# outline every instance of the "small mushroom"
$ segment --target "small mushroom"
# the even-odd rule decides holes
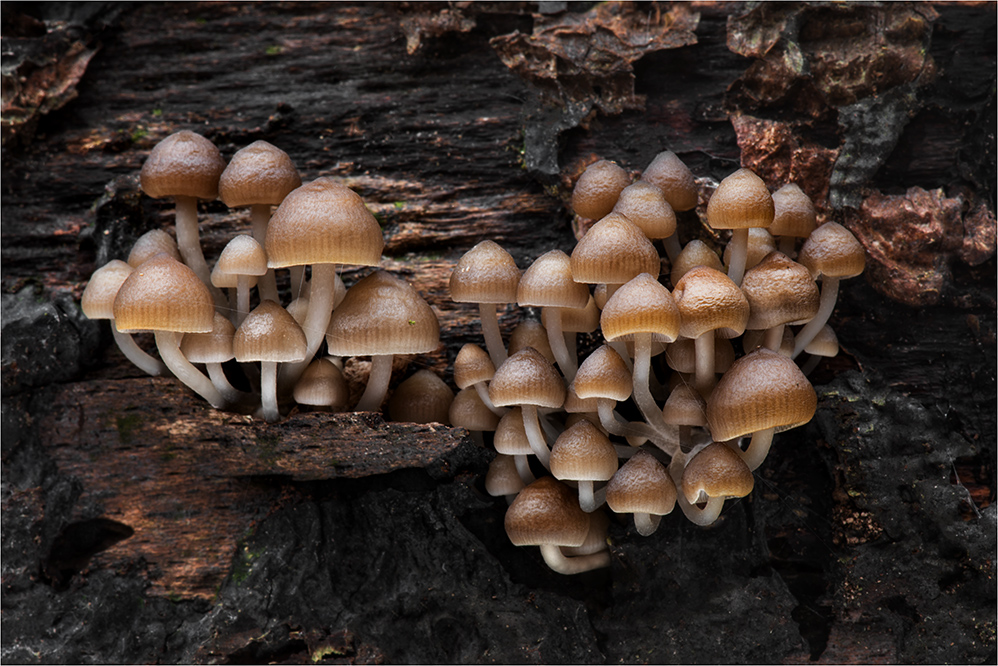
[[[731,250],[731,258],[728,275],[735,285],[740,285],[746,265],[748,233],[749,227],[767,227],[772,223],[775,212],[773,200],[764,181],[749,169],[742,168],[723,179],[711,197],[707,209],[708,224],[715,229],[732,229]]]
[[[675,506],[677,494],[675,485],[664,466],[646,450],[639,450],[613,475],[606,488],[606,501],[611,510],[619,514],[633,514],[635,527],[641,536],[648,536],[657,530],[662,516],[671,513]]]
[[[450,406],[454,399],[454,393],[443,380],[430,370],[421,369],[403,381],[397,386],[388,403],[388,415],[394,421],[426,424],[435,422],[450,426],[449,415]]]
[[[604,482],[609,480],[618,469],[617,455],[613,445],[607,437],[590,421],[583,419],[574,424],[559,435],[552,448],[550,462],[552,475],[561,481],[577,481],[580,507],[587,513],[593,513],[605,500],[605,494],[594,492],[594,482]]]
[[[236,331],[233,341],[233,349],[237,362],[261,362],[261,395],[263,418],[270,423],[280,419],[277,391],[277,369],[279,363],[300,363],[306,355],[307,344],[304,333],[288,312],[275,301],[265,300],[250,313]]]
[[[349,393],[346,381],[341,370],[329,357],[316,359],[308,366],[296,383],[293,392],[293,399],[300,405],[304,405],[318,410],[341,411],[347,407],[349,400]]]
[[[620,194],[631,182],[631,178],[624,169],[612,161],[600,160],[590,165],[578,179],[573,189],[571,201],[572,210],[580,217],[597,220],[607,215],[614,207]]]
[[[686,465],[682,473],[683,496],[680,503],[687,517],[697,524],[705,526],[713,523],[719,515],[726,499],[744,497],[751,493],[754,486],[754,478],[750,469],[736,452],[723,443],[715,442],[700,450]],[[693,507],[698,503],[706,500],[706,504],[701,510]]]

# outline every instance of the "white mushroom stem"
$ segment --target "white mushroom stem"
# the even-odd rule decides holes
[[[597,401],[598,414],[602,426],[608,433],[622,437],[642,437],[646,439],[652,439],[655,435],[650,426],[643,422],[630,422],[623,419],[614,409],[615,401],[600,397]]]
[[[236,291],[237,297],[235,317],[231,320],[236,329],[240,326],[250,311],[250,284],[251,276],[245,275],[238,275]]]
[[[542,556],[545,562],[553,571],[566,575],[572,575],[600,568],[608,567],[611,561],[609,551],[601,551],[594,554],[570,557],[566,557],[557,545],[546,544],[540,546]]]
[[[212,285],[210,278],[210,270],[206,262],[200,245],[197,206],[197,198],[188,196],[175,196],[175,224],[178,247],[181,256],[185,264],[194,271],[197,276],[208,288],[217,307],[226,307],[225,298],[220,289]]]
[[[753,434],[747,448],[743,451],[736,445],[733,446],[750,470],[754,471],[763,463],[769,452],[775,431],[773,428],[762,430]]]
[[[688,453],[680,453],[674,456],[667,469],[677,488],[677,502],[686,517],[692,522],[701,526],[707,526],[716,521],[723,507],[724,498],[709,498],[706,506],[702,509],[688,502],[682,488],[682,476],[686,463],[699,451],[695,450]]]
[[[822,276],[822,284],[818,311],[814,318],[799,331],[796,337],[792,358],[796,358],[812,340],[816,337],[830,317],[836,304],[840,278],[826,276]]]
[[[507,358],[507,353],[499,327],[495,303],[478,303],[479,314],[484,340],[491,359],[496,368],[500,367]]]
[[[632,396],[647,423],[659,434],[657,439],[665,443],[667,453],[674,454],[679,448],[679,438],[677,428],[666,423],[663,416],[662,411],[655,401],[651,393],[649,379],[651,371],[651,349],[652,339],[649,333],[636,334],[634,340],[635,357],[634,363]]]
[[[591,513],[597,510],[605,501],[606,494],[605,487],[598,490],[594,490],[594,482],[591,480],[578,480],[578,485],[579,503],[582,510],[587,513]]]
[[[304,321],[301,326],[306,337],[307,348],[304,359],[297,363],[289,363],[282,366],[280,377],[280,389],[282,394],[289,394],[301,375],[314,358],[319,347],[322,343],[332,314],[335,296],[336,264],[313,264],[312,269],[312,278],[309,290],[308,307]],[[295,290],[294,269],[303,267],[292,267],[292,290]],[[374,409],[381,407],[379,403]],[[387,381],[384,389],[387,390]]]
[[[231,385],[225,374],[221,363],[205,363],[211,382],[227,402],[232,403],[236,403],[248,395],[243,393]]]
[[[545,308],[547,314],[546,323],[548,340],[555,359],[568,385],[574,380],[578,367],[578,358],[570,354],[566,344],[561,322],[561,309],[556,307]]]
[[[155,331],[155,337],[160,357],[173,374],[185,385],[200,395],[214,407],[220,409],[226,405],[226,401],[209,379],[187,360],[181,351],[179,345],[181,337],[179,333],[171,331]]]
[[[517,454],[513,456],[514,464],[519,476],[525,485],[528,485],[536,480],[535,477],[530,469],[528,457],[522,454]]]
[[[714,344],[714,331],[706,331],[695,339],[695,389],[706,399],[712,390],[716,382],[715,371]]]
[[[372,355],[370,374],[364,392],[354,411],[378,411],[385,398],[390,380],[392,369],[393,355]]]
[[[271,215],[271,204],[253,204],[251,208],[251,226],[253,238],[263,247],[265,246],[266,232]],[[280,304],[280,300],[277,289],[275,273],[273,269],[268,269],[267,273],[259,278],[257,285],[261,301],[270,299]]]
[[[635,527],[638,533],[643,536],[649,536],[656,531],[661,521],[661,516],[652,514],[638,512],[633,514],[633,519]]]
[[[162,362],[148,354],[138,346],[131,334],[118,331],[113,320],[110,320],[111,328],[115,341],[124,356],[141,370],[152,376],[159,376],[165,373],[168,369]]]
[[[522,405],[521,409],[525,433],[527,435],[528,441],[534,454],[546,469],[550,469],[550,452],[538,421],[537,408],[533,405]]]
[[[748,228],[732,229],[732,237],[728,246],[731,250],[728,272],[728,277],[738,286],[740,286],[746,267],[749,232]]]
[[[666,238],[662,239],[663,246],[670,261],[670,264],[675,265],[676,261],[682,250],[678,237],[678,233],[673,233],[672,235]]]
[[[488,387],[485,381],[474,384],[474,387],[479,397],[488,409],[498,416],[503,416],[508,410],[502,407],[496,407],[492,402],[488,394]]]
[[[280,420],[280,414],[277,395],[277,369],[278,363],[274,361],[261,361],[261,403],[263,412],[263,416],[266,421],[271,423]]]

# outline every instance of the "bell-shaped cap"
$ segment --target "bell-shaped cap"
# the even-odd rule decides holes
[[[573,281],[570,257],[560,250],[550,250],[536,259],[520,278],[517,290],[517,303],[521,306],[575,308],[584,308],[589,300],[589,291],[585,284]]]
[[[630,185],[622,191],[613,211],[624,216],[640,228],[649,239],[657,239],[666,238],[673,235],[676,230],[676,217],[674,211],[666,199],[661,189],[647,181],[641,180]]]
[[[91,319],[114,319],[113,307],[115,298],[121,286],[133,271],[133,267],[121,260],[112,260],[96,270],[91,276],[81,298],[81,308],[85,316]]]
[[[614,162],[606,160],[601,160],[590,165],[579,178],[573,190],[571,204],[573,211],[579,216],[590,219],[599,219],[607,215],[613,208],[620,194],[632,181],[627,172]]]
[[[661,268],[661,260],[653,244],[637,226],[625,217],[616,213],[611,213],[594,224],[577,244],[571,255],[571,266],[573,277],[576,281],[591,284],[597,283],[622,284],[641,273],[648,273],[655,277],[659,275]]]
[[[301,179],[294,164],[286,152],[263,140],[258,140],[236,152],[221,175],[219,183],[219,197],[229,208],[258,204],[279,205],[289,193],[301,186]]]
[[[441,423],[449,426],[449,410],[454,398],[454,393],[443,380],[430,370],[421,369],[400,383],[391,396],[388,406],[388,414],[393,421],[425,424],[430,423]]]
[[[632,340],[637,334],[650,334],[653,339],[664,342],[673,342],[679,335],[681,318],[679,309],[671,293],[653,277],[643,272],[619,288],[607,301],[602,311],[600,319],[601,328],[606,341]]]
[[[508,345],[508,353],[512,355],[528,347],[532,347],[551,363],[555,363],[555,357],[550,344],[546,328],[538,321],[531,319],[522,319],[510,334]]]
[[[476,389],[469,387],[459,391],[452,402],[448,411],[450,424],[455,427],[462,427],[471,431],[490,432],[496,430],[500,420],[498,416],[483,403]]]
[[[514,407],[500,418],[496,427],[493,440],[496,451],[501,454],[510,455],[532,455],[533,451],[526,433],[523,421],[522,407]]]
[[[666,200],[674,211],[686,211],[695,208],[698,202],[698,193],[696,181],[690,169],[671,151],[663,151],[656,156],[643,172],[641,179],[655,185],[661,189]]]
[[[774,221],[775,209],[772,197],[764,181],[748,168],[742,168],[723,179],[711,197],[707,209],[707,219],[710,226],[715,229],[738,229],[754,227],[767,227]]]
[[[185,357],[192,363],[224,363],[234,358],[233,343],[235,328],[228,318],[216,312],[214,316],[212,331],[205,333],[187,333],[183,336],[180,348]]]
[[[706,402],[699,392],[687,384],[679,384],[671,392],[662,409],[664,421],[670,425],[703,427],[707,425],[706,416]]]
[[[510,303],[516,301],[517,289],[521,274],[510,254],[495,242],[487,240],[479,243],[461,257],[454,269],[449,280],[449,288],[452,301],[463,303]]]
[[[474,385],[480,382],[486,382],[491,380],[495,373],[495,367],[489,355],[477,345],[473,343],[467,343],[461,348],[454,362],[454,382],[460,390]]]
[[[827,222],[814,230],[804,243],[797,260],[808,269],[812,277],[816,278],[821,275],[838,278],[848,278],[857,276],[862,273],[865,267],[865,252],[863,247],[851,232],[840,224],[833,222]]]
[[[750,314],[746,327],[755,330],[767,329],[782,324],[800,324],[811,320],[818,312],[820,297],[819,289],[806,268],[780,252],[776,251],[770,253],[758,264],[746,272],[742,280],[741,289],[750,306]]]
[[[328,358],[320,358],[309,364],[295,384],[293,391],[293,398],[298,404],[316,407],[326,407],[336,410],[344,410],[349,402],[349,392],[347,384],[341,370]]]
[[[720,271],[724,270],[720,257],[705,243],[695,238],[685,245],[676,259],[673,263],[670,274],[671,284],[676,285],[689,270],[698,266],[705,266]]]
[[[538,407],[559,408],[563,405],[566,393],[564,380],[551,363],[532,347],[528,347],[510,356],[497,370],[489,386],[489,396],[495,406],[533,405]]]
[[[245,275],[260,276],[266,274],[268,268],[266,255],[264,249],[251,235],[240,234],[235,236],[227,243],[217,261],[216,268],[220,273],[232,275]]]
[[[624,361],[616,351],[607,345],[602,345],[590,354],[580,366],[573,382],[577,396],[582,399],[599,398],[611,399],[618,402],[626,400],[630,397],[633,387],[633,378]]]
[[[618,469],[618,461],[615,448],[605,434],[590,421],[583,419],[568,428],[559,435],[552,447],[550,461],[551,472],[558,480],[581,481],[608,481]]]
[[[485,490],[491,496],[496,497],[508,495],[514,495],[520,492],[525,486],[517,470],[515,462],[512,456],[499,453],[490,463],[485,479]]]
[[[167,255],[162,253],[145,262],[131,273],[118,290],[114,303],[113,310],[116,328],[122,332],[153,330],[184,332],[208,332],[212,330],[215,311],[212,296],[205,285],[190,268]]]
[[[744,332],[750,312],[748,302],[743,293],[728,276],[721,272],[704,266],[700,266],[689,270],[676,285],[673,294],[682,316],[680,332],[682,336],[695,339],[706,332],[726,328],[736,336]]]
[[[535,481],[522,490],[508,509],[505,518],[505,529],[512,543],[518,546],[542,545],[579,546],[585,541],[589,528],[590,517],[579,506],[578,498],[572,489],[549,475]]]
[[[208,139],[191,131],[183,130],[165,138],[155,146],[143,165],[140,175],[141,187],[144,193],[153,198],[162,198],[172,196],[184,196],[210,200],[217,198],[219,179],[226,165],[216,146]]]
[[[790,183],[783,186],[772,194],[775,212],[773,222],[769,227],[769,232],[775,236],[789,236],[799,238],[806,238],[817,226],[817,216],[812,200],[796,184]]]
[[[264,300],[260,305],[249,313],[236,331],[233,340],[233,349],[237,362],[299,362],[304,360],[307,350],[307,344],[305,334],[289,313],[275,301]]]
[[[127,263],[135,269],[149,259],[160,253],[166,253],[174,259],[181,261],[181,257],[177,243],[172,236],[160,229],[153,229],[139,237],[133,245],[128,256]]]
[[[723,443],[715,442],[705,447],[690,460],[684,469],[681,482],[685,498],[691,504],[710,498],[731,498],[744,497],[752,492],[754,485],[754,476],[739,454]]]
[[[625,462],[613,476],[606,487],[606,501],[611,510],[617,513],[645,513],[653,515],[666,515],[673,510],[677,495],[675,485],[664,466],[651,454],[643,450],[638,452]]]

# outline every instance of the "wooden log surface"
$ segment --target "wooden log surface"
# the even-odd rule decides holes
[[[423,3],[65,4],[3,7],[4,85],[2,178],[4,661],[600,661],[975,662],[994,658],[995,392],[995,4],[696,4]],[[503,505],[483,499],[478,478],[489,458],[459,430],[386,423],[372,415],[299,413],[272,427],[211,409],[170,381],[144,378],[112,346],[107,328],[83,318],[76,304],[90,274],[149,229],[169,226],[173,206],[141,195],[136,175],[153,145],[182,128],[210,137],[226,156],[261,138],[289,152],[305,180],[332,175],[358,191],[381,224],[387,242],[382,266],[415,285],[440,316],[443,344],[435,353],[397,364],[395,379],[424,366],[450,381],[455,350],[481,337],[474,307],[450,302],[446,284],[456,258],[483,238],[501,242],[523,268],[548,249],[570,250],[586,226],[566,206],[572,184],[588,163],[607,157],[637,175],[659,150],[672,149],[693,168],[705,202],[719,180],[742,164],[756,169],[772,188],[793,179],[814,198],[822,218],[849,226],[868,251],[866,275],[844,283],[833,322],[845,352],[815,371],[820,411],[811,425],[779,436],[751,499],[727,508],[718,526],[704,531],[670,516],[650,539],[614,523],[611,570],[567,581],[546,570],[535,553],[511,547],[502,530]],[[205,253],[211,260],[250,217],[215,201],[200,204]],[[680,236],[722,245],[725,238],[707,227],[702,206],[680,217]],[[510,305],[499,313],[507,334],[525,313]],[[355,394],[367,373],[362,360],[348,365]]]

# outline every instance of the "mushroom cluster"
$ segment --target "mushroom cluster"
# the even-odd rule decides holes
[[[696,525],[716,522],[726,499],[744,497],[753,490],[754,472],[765,460],[776,432],[808,423],[816,411],[817,395],[805,375],[817,358],[838,353],[834,332],[825,324],[835,304],[839,279],[860,275],[866,263],[863,248],[847,229],[832,221],[819,225],[812,201],[793,183],[772,192],[754,172],[743,168],[726,177],[708,199],[706,224],[731,235],[722,257],[702,241],[678,242],[676,213],[694,209],[700,194],[693,175],[674,153],[660,153],[636,181],[615,162],[598,160],[577,179],[571,198],[572,211],[589,227],[570,255],[556,250],[541,255],[521,274],[510,254],[486,239],[459,259],[449,282],[453,301],[478,304],[487,352],[471,342],[460,350],[453,370],[459,392],[449,414],[452,423],[491,437],[496,454],[485,483],[489,493],[510,501],[504,525],[515,545],[537,545],[551,569],[573,574],[608,565],[604,503],[614,514],[631,514],[637,532],[649,536],[676,505]],[[523,317],[505,346],[496,320],[496,303],[540,308],[540,323]],[[576,333],[600,334],[604,343],[578,363]],[[813,356],[802,370],[795,361],[803,351]]]
[[[295,404],[321,409],[342,410],[350,406],[347,385],[342,372],[344,356],[370,356],[372,370],[357,410],[378,410],[386,396],[394,355],[433,352],[439,345],[439,325],[435,313],[412,286],[383,270],[375,270],[347,290],[336,271],[342,265],[378,267],[384,245],[381,227],[357,194],[333,178],[323,177],[304,184],[288,154],[262,140],[238,150],[227,164],[212,141],[191,131],[180,131],[157,144],[141,168],[142,192],[154,198],[172,197],[176,205],[175,238],[159,229],[139,237],[126,261],[114,260],[95,271],[82,296],[82,310],[91,319],[109,319],[115,339],[125,356],[150,375],[170,373],[217,408],[253,413],[275,422]],[[210,270],[199,241],[197,201],[217,198],[231,208],[250,207],[251,232],[233,237]],[[135,344],[131,333],[154,331],[159,360]],[[275,272],[288,268],[290,291],[282,301]]]

